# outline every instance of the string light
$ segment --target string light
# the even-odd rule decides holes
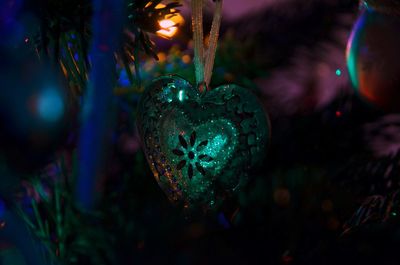
[[[183,25],[184,21],[183,17],[178,13],[171,15],[167,15],[164,19],[159,21],[159,23],[161,30],[157,31],[157,35],[158,35],[165,38],[172,38],[178,31],[178,25]],[[158,4],[155,9],[159,9],[165,7],[165,5],[163,4]]]

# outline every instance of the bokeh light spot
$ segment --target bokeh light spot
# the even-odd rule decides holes
[[[39,97],[37,107],[39,115],[42,119],[48,122],[56,122],[63,116],[64,112],[64,104],[63,99],[60,93],[53,89],[48,89],[43,91]]]
[[[191,57],[189,55],[186,55],[182,56],[182,61],[183,63],[188,64],[191,62]]]

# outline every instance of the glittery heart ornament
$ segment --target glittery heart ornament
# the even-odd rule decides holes
[[[250,91],[235,85],[224,85],[207,92],[201,93],[184,79],[174,76],[157,78],[145,91],[139,104],[138,126],[146,157],[156,179],[171,201],[182,202],[189,207],[196,205],[212,208],[221,199],[233,193],[246,183],[248,170],[262,159],[269,136],[269,122],[262,107],[255,96]]]

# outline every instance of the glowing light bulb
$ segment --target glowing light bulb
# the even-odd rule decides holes
[[[184,21],[183,17],[178,13],[174,14],[165,16],[163,20],[161,20],[157,23],[159,23],[161,30],[157,31],[157,35],[158,35],[165,38],[171,38],[177,33],[178,29],[177,25],[181,25],[185,22]],[[162,4],[158,4],[155,9],[159,9],[164,7],[166,6]]]
[[[160,26],[164,29],[169,29],[174,27],[175,23],[171,20],[166,19],[164,20],[163,20],[159,22]]]
[[[162,37],[170,38],[174,36],[177,33],[178,29],[176,25],[172,20],[166,19],[164,20],[159,21],[159,24],[162,29],[158,31],[157,30],[157,35],[161,36]]]

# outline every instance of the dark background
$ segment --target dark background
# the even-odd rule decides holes
[[[135,126],[137,95],[120,95],[117,112],[118,116],[102,182],[100,186],[104,193],[99,206],[100,217],[77,215],[68,242],[72,247],[79,234],[85,234],[88,243],[105,252],[84,250],[74,252],[78,259],[75,264],[97,264],[95,256],[100,260],[108,260],[111,252],[118,264],[398,264],[399,230],[398,214],[391,214],[389,218],[383,218],[388,203],[397,209],[397,201],[391,197],[399,188],[399,149],[400,115],[386,113],[365,102],[355,95],[347,74],[345,53],[347,41],[358,14],[358,2],[347,0],[308,0],[266,1],[266,5],[248,13],[231,15],[239,8],[257,3],[253,1],[236,1],[232,3],[226,0],[227,18],[223,21],[220,48],[217,55],[213,85],[231,82],[252,88],[256,91],[270,117],[272,138],[262,163],[252,171],[248,186],[215,212],[187,214],[169,202],[152,175],[140,147]],[[75,113],[67,124],[49,136],[49,143],[37,146],[28,144],[24,134],[16,134],[9,124],[10,114],[4,110],[1,120],[1,149],[4,165],[25,181],[37,175],[43,183],[48,179],[47,172],[55,160],[67,159],[67,172],[73,172],[72,164],[76,147],[78,122]],[[174,40],[154,39],[166,59],[156,63],[150,58],[143,59],[143,79],[146,83],[161,73],[177,73],[193,79],[192,66],[174,63],[184,54],[190,54],[190,21],[184,8],[185,23]],[[358,209],[368,196],[379,196],[384,203]],[[206,13],[206,26],[210,26],[211,14]],[[44,206],[41,212],[45,217],[51,214]],[[4,242],[3,253],[13,247]],[[1,92],[4,100],[12,93]],[[3,178],[3,187],[11,180]],[[22,200],[29,213],[29,204]]]

